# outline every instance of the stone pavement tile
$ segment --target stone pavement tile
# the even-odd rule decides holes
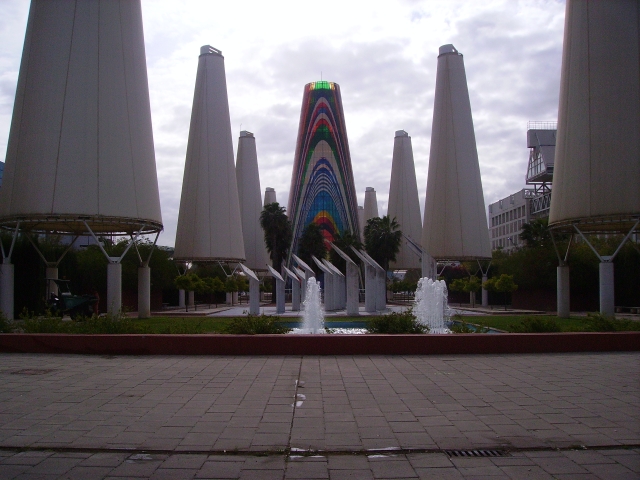
[[[452,467],[442,468],[438,467],[428,468],[416,467],[415,471],[418,476],[419,480],[464,480],[465,477],[456,469]]]
[[[70,470],[63,475],[64,480],[91,480],[100,479],[108,476],[113,469],[113,467],[95,467],[79,466],[75,466]]]
[[[47,458],[30,469],[29,473],[38,474],[56,474],[60,475],[64,474],[80,463],[83,459],[75,458],[61,458],[56,455]]]
[[[14,454],[9,457],[2,458],[2,460],[0,460],[0,464],[5,465],[24,465],[31,466],[36,465],[40,463],[47,458],[53,455],[53,451],[26,451],[20,452]]]
[[[302,457],[298,458],[294,457],[289,457],[289,461],[287,461],[284,479],[310,479],[319,478],[324,479],[329,478],[329,474],[326,457]]]
[[[161,465],[160,468],[165,469],[199,469],[207,459],[207,455],[203,454],[175,454],[167,457]]]
[[[80,462],[78,466],[97,467],[109,467],[113,468],[119,465],[124,462],[129,455],[122,453],[101,452],[99,453],[95,453]]]
[[[413,468],[454,468],[453,464],[447,455],[443,453],[415,453],[413,454],[407,454],[406,456]]]
[[[269,447],[270,449],[283,448],[287,448],[289,441],[289,436],[288,431],[284,433],[256,433],[253,437],[251,443],[251,447]]]
[[[520,452],[515,452],[507,456],[501,457],[491,457],[491,462],[495,465],[499,467],[512,466],[533,466],[537,465],[528,457]]]
[[[226,459],[222,459],[211,456],[196,473],[195,478],[237,479],[238,478],[244,462],[244,458],[240,457],[234,458],[232,462]]]
[[[268,456],[263,456],[247,457],[244,462],[242,469],[243,472],[272,470],[275,471],[283,472],[285,468],[285,457],[282,455],[272,455]]]
[[[399,441],[395,438],[362,438],[362,448],[365,450],[374,450],[395,449],[399,449],[400,447]]]
[[[584,468],[593,474],[604,480],[638,480],[638,472],[635,472],[620,464],[601,464],[599,465],[585,465]]]
[[[283,470],[246,470],[242,469],[240,475],[237,480],[283,480]]]
[[[634,455],[614,455],[606,457],[608,459],[615,461],[615,462],[624,466],[632,471],[636,473],[640,476],[640,454],[636,454]],[[606,463],[605,461],[600,463]]]
[[[289,433],[291,429],[291,422],[278,422],[280,423],[272,422],[261,422],[258,426],[256,433]]]
[[[181,446],[189,445],[190,446],[199,446],[203,449],[209,448],[213,446],[219,437],[219,434],[206,433],[202,432],[190,432],[183,436],[182,441],[178,444]]]
[[[437,447],[436,443],[430,436],[425,433],[408,432],[406,433],[396,433],[395,435],[397,439],[399,444],[404,448],[410,449],[415,448],[432,449]]]
[[[587,470],[562,454],[562,453],[558,456],[534,457],[530,456],[530,458],[546,472],[552,474],[576,474],[587,473]]]
[[[591,450],[571,450],[567,451],[563,451],[563,455],[575,463],[582,466],[592,464],[599,464],[616,463],[616,460],[610,457],[606,456],[601,453],[597,451]]]
[[[408,459],[403,455],[394,456],[378,455],[370,455],[368,458],[371,471],[376,479],[381,479],[418,478],[418,476]]]
[[[148,478],[151,480],[189,480],[193,479],[198,472],[198,469],[189,469],[185,468],[181,469],[169,469],[159,468]]]
[[[369,465],[367,457],[360,455],[330,455],[328,458],[328,466],[329,470],[369,470]]]
[[[25,472],[27,472],[31,467],[28,465],[11,464],[7,464],[0,462],[0,480],[10,480]]]
[[[508,475],[508,478],[515,480],[526,479],[555,480],[555,476],[543,470],[541,467],[535,465],[533,466],[504,466],[499,468],[504,474]]]

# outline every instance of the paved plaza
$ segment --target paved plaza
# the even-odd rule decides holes
[[[515,355],[276,357],[172,356],[97,356],[21,354],[0,354],[0,479],[190,478],[299,479],[321,478],[346,479],[436,478],[441,479],[640,479],[640,355],[636,353]],[[472,451],[481,456],[466,457]]]

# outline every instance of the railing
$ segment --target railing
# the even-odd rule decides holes
[[[557,130],[557,121],[529,121],[527,124],[527,130]]]

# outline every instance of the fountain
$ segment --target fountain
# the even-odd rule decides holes
[[[419,280],[415,295],[415,305],[413,310],[416,317],[420,323],[429,327],[429,333],[435,334],[452,333],[446,326],[451,315],[447,300],[447,289],[445,281],[439,280],[434,281],[426,277]]]
[[[303,303],[304,307],[303,320],[302,328],[298,329],[294,329],[293,333],[312,334],[321,334],[325,333],[324,324],[324,313],[321,301],[320,282],[316,281],[316,279],[312,277],[307,280],[305,299]]]

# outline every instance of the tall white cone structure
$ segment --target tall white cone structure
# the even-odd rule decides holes
[[[367,223],[371,218],[379,217],[377,199],[376,190],[372,187],[366,187],[365,193],[364,210],[364,227]]]
[[[154,233],[162,229],[152,130],[140,1],[117,2],[99,0],[87,2],[35,1],[31,3],[7,151],[3,182],[0,192],[0,225],[38,233],[115,234]],[[120,310],[120,292],[119,259],[109,258],[110,270],[117,276],[109,279],[110,310]]]
[[[260,224],[260,216],[262,209],[261,193],[255,136],[250,132],[241,131],[238,146],[236,168],[237,185],[240,204],[240,210],[246,259],[245,265],[254,271],[265,270],[269,259],[264,240],[264,232]]]
[[[469,260],[491,258],[491,250],[470,103],[462,54],[451,45],[443,45],[439,50],[428,177],[421,247],[434,259]]]
[[[403,129],[395,132],[388,209],[388,217],[397,221],[403,234],[409,237],[419,244],[422,234],[422,223],[420,213],[419,199],[411,140],[410,136]],[[421,260],[406,244],[404,240],[396,257],[396,261],[390,263],[390,270],[398,269],[421,268]]]
[[[358,206],[358,221],[360,234],[360,238],[363,242],[364,240],[364,228],[365,224],[364,217],[364,207],[362,206]]]
[[[268,187],[265,189],[264,198],[264,205],[277,202],[276,195],[276,191],[272,187]]]
[[[245,260],[245,255],[234,159],[224,64],[224,59],[220,51],[206,45],[201,48],[198,65],[181,200],[177,228],[174,259],[185,261],[212,261],[241,262]]]
[[[637,227],[640,216],[640,33],[640,5],[635,0],[620,0],[604,2],[584,0],[580,1],[567,1],[554,177],[549,223],[554,230],[583,234],[606,232],[626,234],[623,244]],[[598,255],[600,259],[600,311],[609,315],[614,313],[613,256]]]

